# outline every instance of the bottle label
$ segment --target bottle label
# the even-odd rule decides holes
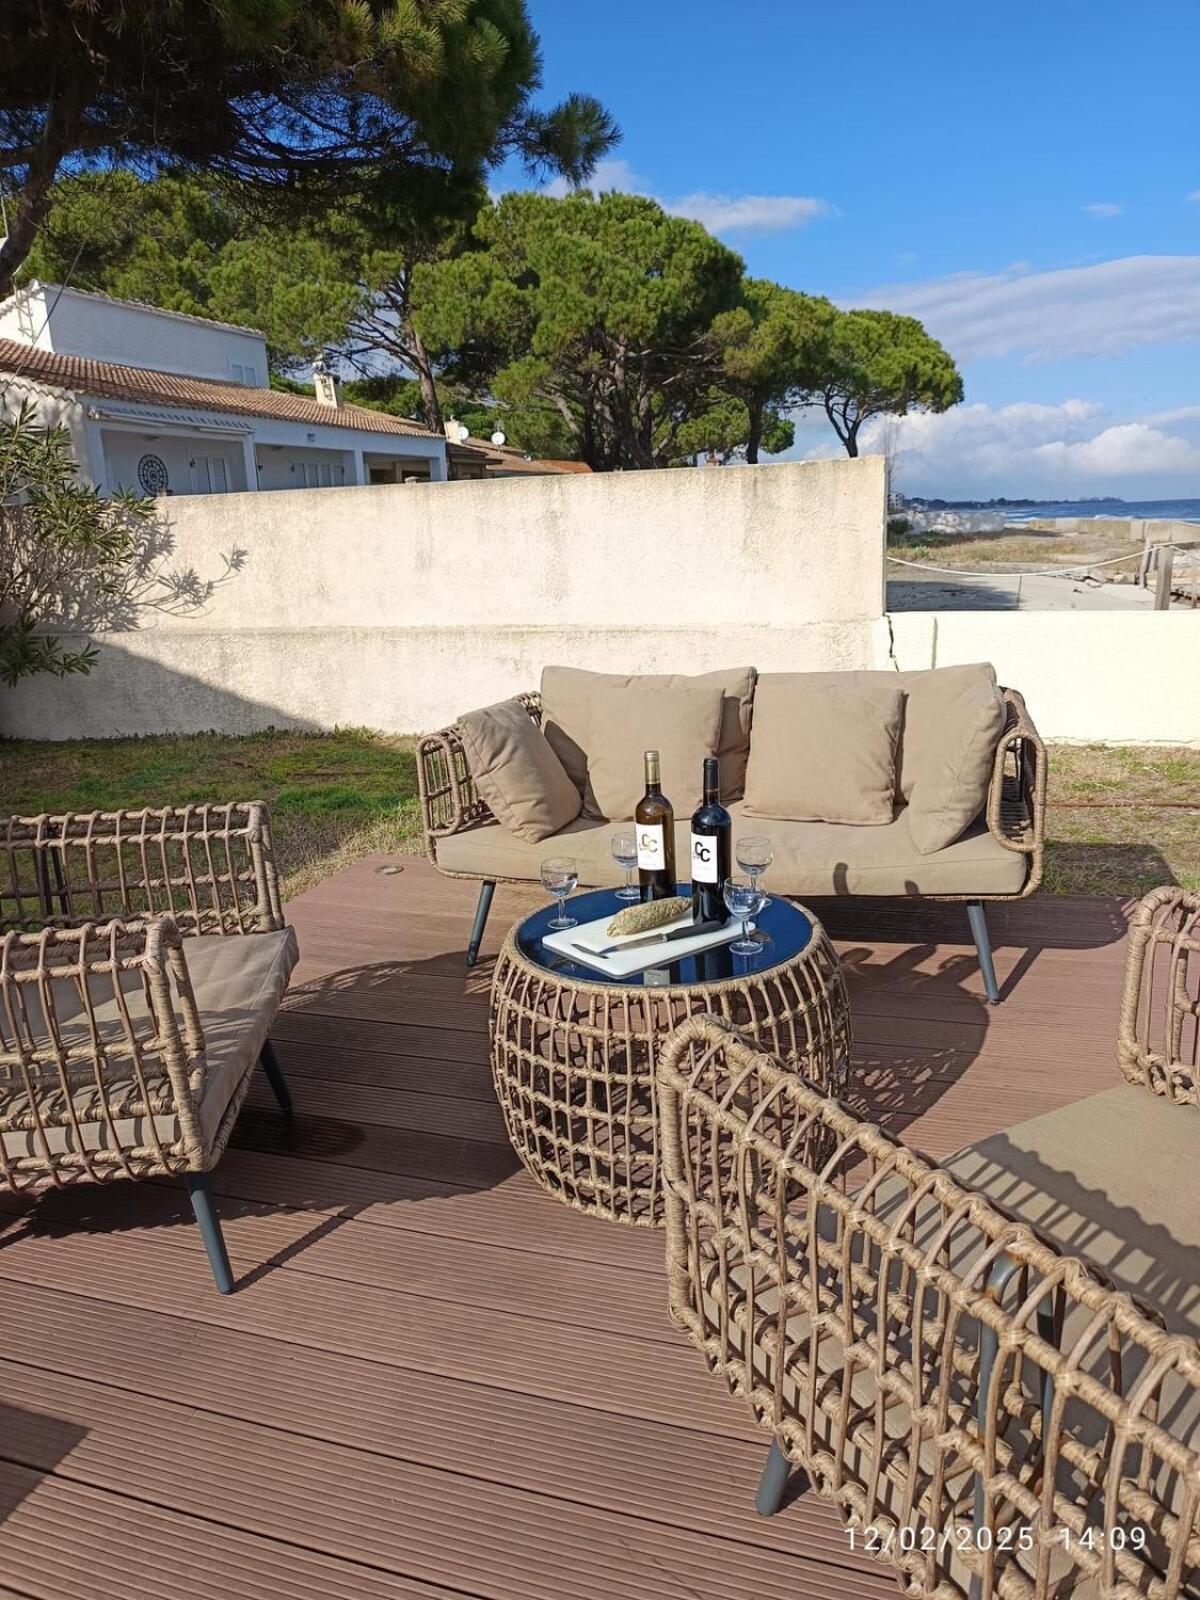
[[[691,878],[693,883],[717,884],[719,880],[719,840],[715,837],[691,833]]]
[[[637,863],[639,869],[655,871],[663,869],[665,865],[664,827],[662,823],[636,824],[637,846]]]

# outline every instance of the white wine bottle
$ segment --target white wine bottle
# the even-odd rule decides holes
[[[723,922],[728,919],[723,896],[724,885],[730,874],[731,854],[731,817],[720,803],[719,763],[716,757],[706,757],[703,768],[703,802],[692,817],[690,843],[693,920],[708,922]]]
[[[642,902],[673,897],[676,893],[676,880],[674,850],[674,813],[671,803],[662,793],[659,751],[646,751],[645,756],[645,793],[635,809],[635,825],[639,878]]]

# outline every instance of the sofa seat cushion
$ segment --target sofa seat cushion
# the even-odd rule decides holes
[[[1170,1329],[1200,1339],[1200,1107],[1174,1104],[1138,1086],[1123,1084],[1019,1125],[962,1150],[944,1164],[964,1183],[981,1191],[1050,1240],[1061,1250],[1098,1264],[1110,1275],[1116,1287],[1158,1308]]]
[[[769,834],[775,845],[775,860],[764,881],[773,893],[803,897],[854,895],[1018,895],[1026,879],[1027,857],[1003,847],[979,822],[945,850],[924,856],[912,843],[903,809],[887,826],[865,828],[846,824],[770,821],[748,816],[743,801],[730,805],[734,837],[751,832]],[[578,861],[582,886],[616,886],[622,875],[608,853],[615,824],[582,816],[553,838],[535,846],[519,840],[494,823],[436,840],[437,864],[446,871],[480,877],[537,880],[541,860],[548,854],[569,854]],[[676,861],[689,860],[689,820],[676,820]]]
[[[881,674],[860,682],[849,674],[773,674],[763,679],[756,693],[754,727],[746,780],[745,806],[748,814],[765,818],[881,826],[893,821],[897,745],[903,710],[903,692]]]
[[[581,796],[543,734],[519,700],[511,699],[480,710],[469,712],[458,719],[464,752],[476,789],[501,824],[517,836],[536,843],[552,835],[577,817],[581,808]]]
[[[290,928],[242,936],[207,935],[184,940],[184,952],[204,1032],[207,1062],[198,1111],[205,1145],[211,1147],[259,1056],[299,956],[295,931]],[[182,1136],[170,1081],[151,1056],[144,1095],[134,1072],[111,986],[92,981],[91,993],[101,1038],[109,1051],[108,1098],[120,1147],[177,1146]],[[49,1061],[40,1070],[47,1087],[37,1102],[52,1155],[106,1150],[114,1147],[91,1066],[80,1063],[71,1070],[71,1107],[66,1104],[56,1067]],[[41,1157],[43,1148],[20,1077],[12,1067],[0,1082],[0,1139],[7,1157]],[[86,1047],[89,1038],[77,986],[67,979],[54,982],[55,1009],[65,1047]],[[144,1043],[151,1035],[151,1020],[139,973],[133,971],[123,976],[122,991],[137,1038]],[[30,1023],[36,1035],[45,1036],[45,1022],[30,1004]]]
[[[752,667],[725,669],[690,676],[685,674],[631,674],[601,673],[570,667],[548,666],[543,670],[540,687],[543,710],[542,729],[562,764],[584,799],[584,815],[601,816],[589,787],[588,754],[594,693],[606,687],[636,684],[651,689],[667,690],[679,686],[720,687],[723,696],[721,730],[716,753],[721,761],[722,789],[727,801],[742,796],[749,749],[752,710],[756,673]],[[681,797],[666,791],[681,811]]]

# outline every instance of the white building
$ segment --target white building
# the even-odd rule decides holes
[[[0,417],[14,415],[25,400],[32,400],[42,421],[68,427],[82,475],[108,493],[124,488],[143,494],[186,494],[447,479],[447,440],[416,422],[341,402],[335,378],[318,372],[314,395],[299,395],[270,390],[265,339],[257,331],[70,288],[34,282],[0,304]]]

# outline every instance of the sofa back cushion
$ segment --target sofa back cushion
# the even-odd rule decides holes
[[[717,754],[720,760],[723,798],[730,800],[739,799],[744,791],[756,674],[752,667],[720,670],[693,676],[682,674],[613,674],[560,666],[547,666],[542,673],[543,732],[584,801],[584,816],[603,816],[589,786],[589,747],[593,700],[600,691],[615,686],[642,685],[649,689],[669,690],[681,686],[719,687],[722,692],[722,720]],[[664,790],[679,810],[681,795],[674,795],[664,779]],[[641,772],[640,753],[637,770]]]
[[[1006,709],[990,663],[936,669],[903,675],[908,678],[903,736],[903,780],[908,783],[908,817],[911,836],[922,854],[930,854],[951,845],[985,809],[997,749],[1006,722]]]
[[[885,825],[893,821],[896,778],[896,755],[904,702],[902,690],[884,674],[764,674],[756,690],[753,737],[746,782],[745,811],[750,815],[799,821]]]
[[[519,838],[535,843],[551,836],[575,820],[581,809],[581,796],[547,741],[520,701],[512,699],[463,715],[458,720],[466,761],[480,796],[503,826]]]
[[[669,689],[636,681],[595,690],[588,751],[589,799],[599,816],[614,821],[631,819],[644,790],[644,751],[659,750],[663,793],[671,800],[678,817],[691,814],[701,800],[703,759],[718,752],[724,697],[721,685],[679,684]]]

